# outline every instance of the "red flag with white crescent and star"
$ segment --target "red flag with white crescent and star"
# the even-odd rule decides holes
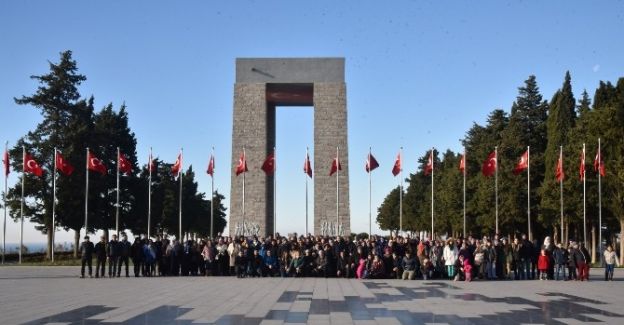
[[[433,160],[433,150],[431,150],[426,164],[425,167],[424,172],[425,176],[427,176],[432,172],[434,167]]]
[[[182,165],[183,159],[182,152],[180,152],[174,164],[173,165],[171,170],[174,177],[177,177],[182,169]]]
[[[464,172],[465,170],[465,155],[466,154],[462,155],[459,163],[459,171]]]
[[[600,148],[597,152],[594,163],[594,170],[598,172],[599,172],[600,176],[605,177],[606,173],[604,162],[601,155]]]
[[[73,173],[74,169],[72,165],[67,162],[60,152],[57,151],[56,156],[56,169],[60,171],[63,175],[69,176]]]
[[[365,168],[366,172],[370,173],[372,171],[379,167],[379,164],[375,158],[372,154],[373,153],[369,153],[366,161]]]
[[[5,150],[4,152],[3,159],[4,171],[5,177],[9,175],[10,171],[10,163],[8,150]]]
[[[268,177],[274,174],[275,170],[275,151],[273,151],[265,160],[261,168],[265,173]]]
[[[237,176],[248,171],[248,169],[246,161],[245,153],[244,151],[242,152],[235,170],[236,176]]]
[[[212,156],[210,157],[207,169],[207,174],[211,176],[212,177],[214,177],[215,161],[214,155],[210,155]]]
[[[342,170],[340,162],[338,157],[335,157],[332,161],[332,163],[330,171],[329,176],[331,176],[335,173],[340,170]]]
[[[395,162],[393,166],[392,171],[393,176],[396,176],[401,172],[402,168],[402,161],[401,152],[399,152],[396,157]]]
[[[152,172],[151,173],[155,172],[155,165],[151,150],[150,151],[148,159],[148,172]]]
[[[125,174],[130,174],[132,171],[132,165],[131,163],[126,157],[123,153],[120,153],[118,161],[120,171]]]
[[[34,159],[30,154],[26,153],[25,152],[23,161],[24,163],[24,172],[33,174],[39,177],[43,176],[43,170],[41,167]]]
[[[101,160],[97,158],[89,151],[88,153],[87,164],[88,169],[100,173],[101,175],[105,175],[109,172],[108,171],[106,167],[102,162]]]
[[[586,166],[585,159],[585,150],[583,149],[581,153],[579,171],[579,176],[581,181],[583,181],[585,178],[585,164]]]
[[[515,167],[513,171],[514,175],[518,175],[523,171],[528,168],[528,150],[522,154],[518,163]]]
[[[492,176],[495,172],[497,168],[497,156],[496,151],[494,151],[490,153],[488,157],[484,162],[482,167],[482,171],[483,175],[487,177]]]
[[[311,179],[313,177],[313,173],[310,160],[309,155],[310,154],[306,153],[306,157],[304,163],[303,169],[304,173],[308,175]]]
[[[564,179],[565,175],[563,167],[563,161],[562,156],[561,154],[558,160],[556,168],[555,175],[557,181],[562,182]]]

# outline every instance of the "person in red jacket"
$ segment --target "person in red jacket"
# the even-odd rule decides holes
[[[547,271],[549,267],[550,262],[545,249],[542,249],[540,255],[538,259],[538,269],[540,272],[540,280],[547,280]]]

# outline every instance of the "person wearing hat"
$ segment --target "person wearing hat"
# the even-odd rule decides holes
[[[85,236],[83,241],[80,246],[81,260],[81,278],[85,278],[85,266],[88,265],[89,277],[92,277],[92,256],[94,249],[93,243],[89,241],[89,236]]]

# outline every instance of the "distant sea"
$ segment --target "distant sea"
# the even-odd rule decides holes
[[[27,249],[29,253],[39,253],[46,252],[46,247],[47,245],[44,241],[39,243],[24,243],[24,245]],[[73,244],[68,242],[58,243],[57,241],[55,251],[69,251],[73,250]],[[19,251],[19,243],[12,243],[6,242],[6,254],[16,253],[20,252]],[[0,252],[2,249],[2,242],[0,242]]]

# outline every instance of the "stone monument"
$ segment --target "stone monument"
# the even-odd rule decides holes
[[[313,163],[314,185],[314,221],[313,232],[317,235],[346,235],[350,233],[348,144],[347,135],[346,85],[344,78],[344,58],[237,58],[236,63],[236,82],[234,86],[233,126],[232,143],[232,164],[229,231],[234,235],[255,235],[264,236],[274,233],[273,212],[273,176],[268,176],[259,168],[276,145],[276,107],[312,106],[314,110],[314,152]],[[243,175],[236,176],[235,169],[244,148],[249,171],[244,175],[246,184],[243,185]],[[329,176],[332,160],[336,157],[337,147],[342,170],[338,174],[338,188],[335,175]],[[303,224],[305,220],[305,212],[302,207],[301,213],[277,216],[277,224],[282,220],[295,218]],[[302,168],[302,166],[278,166],[277,173],[282,168]],[[307,144],[301,143],[302,154]],[[243,186],[244,191],[244,215],[243,208]]]

